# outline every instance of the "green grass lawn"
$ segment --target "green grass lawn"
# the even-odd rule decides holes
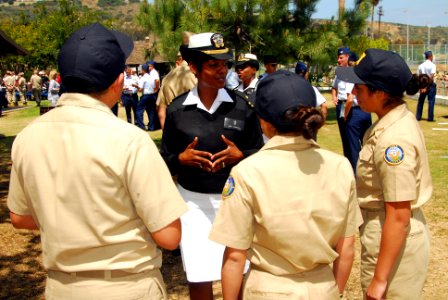
[[[15,231],[9,223],[9,217],[6,205],[6,200],[11,164],[10,152],[13,141],[18,132],[39,116],[39,110],[31,101],[29,108],[4,114],[0,119],[0,132],[3,136],[0,140],[0,281],[5,289],[0,288],[0,298],[19,299],[10,296],[16,294],[25,295],[29,298],[42,298],[45,275],[41,265],[38,234],[24,231]],[[448,266],[446,255],[448,248],[448,131],[434,130],[434,128],[443,128],[448,129],[448,125],[442,125],[437,123],[448,123],[448,106],[436,106],[435,111],[437,122],[430,123],[424,120],[420,122],[426,141],[434,189],[432,200],[424,208],[432,235],[432,243],[430,269],[424,291],[424,299],[444,299],[448,293],[448,283],[445,279]],[[324,148],[342,154],[342,147],[336,120],[334,107],[329,100],[329,115],[325,125],[318,134],[318,143]],[[187,290],[181,269],[181,264],[177,259],[176,264],[176,270],[167,275],[165,270],[164,276],[170,276],[171,279],[176,278],[171,284],[167,281],[170,299],[187,299]],[[359,244],[357,244],[357,256],[351,276],[347,286],[347,299],[361,299],[359,284]],[[160,146],[161,130],[147,133]],[[415,113],[416,101],[408,99],[408,108]],[[120,106],[119,117],[125,119],[124,109]],[[324,94],[325,98],[330,99],[330,94]],[[426,104],[423,116],[426,116]],[[30,255],[35,256],[30,262]],[[164,257],[169,260],[169,256]]]

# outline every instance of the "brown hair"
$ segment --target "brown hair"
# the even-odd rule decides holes
[[[282,118],[285,120],[293,121],[295,125],[287,131],[276,128],[279,133],[294,133],[302,136],[307,139],[316,139],[317,133],[320,128],[324,125],[324,119],[322,113],[314,107],[308,107],[300,106],[295,108],[289,109],[285,112]]]

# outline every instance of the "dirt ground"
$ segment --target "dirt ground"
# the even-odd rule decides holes
[[[43,299],[46,273],[42,265],[40,238],[38,233],[25,230],[16,230],[11,226],[6,201],[11,164],[8,149],[0,149],[0,299]],[[429,271],[423,293],[423,299],[431,300],[436,299],[448,299],[448,261],[447,257],[448,249],[448,206],[447,201],[448,197],[443,191],[435,190],[432,201],[424,207],[432,235],[431,256]],[[167,286],[169,299],[188,299],[188,289],[186,279],[182,269],[181,257],[176,252],[164,251],[162,272]],[[345,299],[362,299],[359,281],[359,241],[357,241],[355,261],[349,281],[346,288]],[[10,148],[14,137],[5,137],[0,147]],[[214,284],[214,293],[217,300],[222,298],[219,282]],[[446,170],[441,174],[448,179]],[[440,155],[446,155],[446,149]]]

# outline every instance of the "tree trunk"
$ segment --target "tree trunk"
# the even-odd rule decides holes
[[[345,11],[345,0],[338,0],[338,12],[339,20],[341,20],[343,15]]]

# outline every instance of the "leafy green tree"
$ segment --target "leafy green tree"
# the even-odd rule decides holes
[[[229,0],[225,1],[219,0],[193,0],[187,1],[165,0],[156,0],[152,3],[142,3],[137,19],[139,23],[156,37],[155,51],[173,59],[181,40],[181,31],[199,32],[216,31],[224,34],[227,42],[238,52],[252,52],[261,56],[266,53],[277,55],[283,60],[287,61],[297,56],[296,49],[305,41],[300,37],[310,30],[311,16],[318,0]]]
[[[8,33],[12,39],[22,46],[28,51],[29,55],[22,57],[8,57],[0,59],[0,63],[4,66],[11,66],[15,64],[27,65],[31,68],[37,67],[42,68],[51,67],[55,67],[59,50],[68,37],[76,30],[81,27],[94,22],[100,22],[105,25],[111,27],[112,21],[107,18],[103,12],[93,10],[81,5],[79,1],[60,0],[52,10],[48,9],[47,3],[43,2],[37,3],[32,11],[27,15],[23,13],[16,19],[11,18],[1,24],[1,29]]]

